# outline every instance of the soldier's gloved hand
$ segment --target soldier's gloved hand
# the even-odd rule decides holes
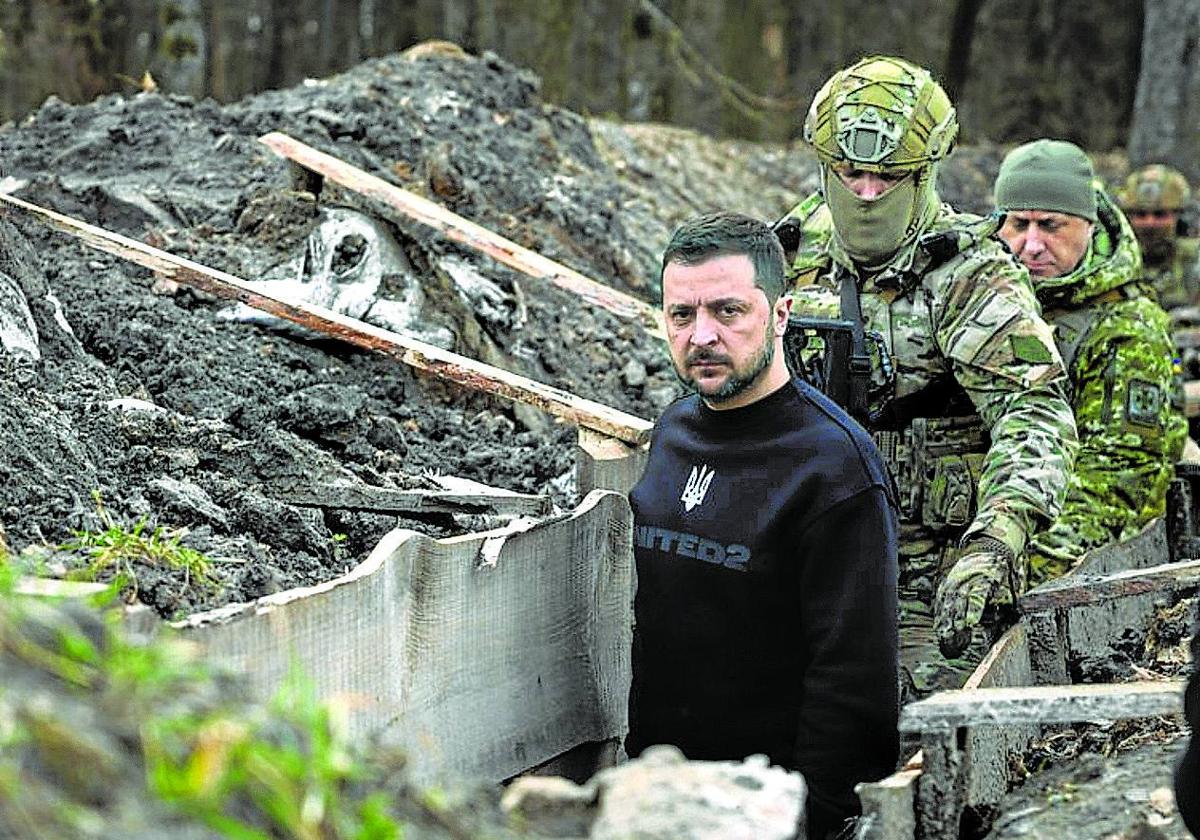
[[[934,627],[942,654],[948,658],[955,658],[962,654],[970,642],[973,629],[981,621],[985,608],[1002,596],[1011,604],[1017,587],[1014,555],[1007,545],[991,537],[981,537],[971,541],[960,549],[956,561],[939,586],[935,600]]]

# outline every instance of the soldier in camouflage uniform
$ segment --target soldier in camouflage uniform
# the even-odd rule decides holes
[[[1049,327],[1042,321],[1028,275],[994,236],[999,222],[957,212],[941,202],[934,187],[938,162],[950,152],[957,132],[956,113],[943,90],[926,71],[900,59],[871,56],[834,75],[817,94],[805,120],[804,135],[820,157],[821,193],[799,204],[775,226],[790,255],[795,314],[837,317],[853,325],[852,376],[842,397],[851,413],[870,429],[888,461],[901,495],[901,659],[919,692],[960,685],[991,639],[975,626],[1026,586],[1026,541],[1059,514],[1076,444],[1074,420],[1066,399],[1064,370]],[[827,371],[834,342],[826,336],[823,354]],[[823,384],[832,391],[836,372]]]
[[[1167,166],[1155,164],[1143,167],[1131,173],[1116,194],[1117,202],[1130,220],[1141,248],[1145,277],[1154,287],[1160,303],[1170,316],[1177,359],[1184,380],[1200,381],[1200,239],[1186,235],[1186,227],[1181,217],[1191,195],[1187,182],[1181,173]],[[1190,418],[1192,437],[1200,436],[1200,406],[1193,395],[1185,400],[1186,415]]]
[[[1131,222],[1141,249],[1145,276],[1156,290],[1160,304],[1166,310],[1200,304],[1200,239],[1183,236],[1180,214],[1188,202],[1189,188],[1184,175],[1172,168],[1157,164],[1140,168],[1130,175],[1116,194],[1117,202]]]
[[[1089,159],[1079,147],[1064,141],[1040,140],[1014,149],[1003,161],[995,185],[995,204],[1006,216],[999,234],[1029,270],[1046,321],[1054,327],[1056,341],[1067,371],[1080,444],[1064,510],[1049,530],[1035,536],[1030,547],[1031,584],[1068,572],[1086,550],[1127,537],[1164,512],[1166,491],[1187,435],[1186,422],[1170,401],[1174,385],[1173,351],[1168,320],[1141,272],[1141,258],[1133,229],[1096,180]]]

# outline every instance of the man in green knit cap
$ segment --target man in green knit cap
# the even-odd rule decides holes
[[[1186,423],[1171,402],[1174,374],[1169,323],[1142,271],[1141,258],[1133,228],[1097,182],[1087,155],[1071,142],[1040,140],[1017,147],[1004,159],[994,186],[995,206],[1006,215],[999,234],[1031,274],[1045,320],[1054,327],[1056,343],[1067,369],[1080,446],[1064,510],[1050,528],[1034,537],[1030,547],[1031,584],[1068,572],[1086,550],[1130,536],[1164,510],[1166,490],[1186,438]]]
[[[1047,527],[1060,511],[1075,446],[1075,427],[1065,395],[1065,376],[1050,328],[1041,319],[1029,276],[995,237],[998,221],[960,213],[940,201],[936,187],[937,168],[953,147],[958,127],[953,103],[928,71],[899,58],[872,55],[834,74],[816,94],[804,123],[804,136],[820,161],[821,192],[801,202],[775,226],[790,261],[794,314],[823,319],[825,326],[807,330],[798,361],[808,376],[873,433],[900,492],[901,660],[917,693],[961,686],[1000,626],[1003,610],[1024,588],[1027,575],[1026,546],[1030,534]],[[849,343],[829,324],[851,324]]]

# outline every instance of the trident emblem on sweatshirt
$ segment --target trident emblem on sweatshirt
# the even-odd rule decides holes
[[[686,511],[690,511],[697,506],[703,503],[715,473],[716,472],[705,465],[693,466],[680,499],[684,504]]]

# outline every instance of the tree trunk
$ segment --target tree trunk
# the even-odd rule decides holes
[[[977,17],[986,0],[957,0],[951,24],[944,80],[944,86],[952,101],[956,101],[962,92],[969,74],[971,51]]]
[[[1182,170],[1194,184],[1200,177],[1200,4],[1193,0],[1146,0],[1141,66],[1136,93],[1129,148],[1130,161],[1133,166],[1155,162],[1168,163]]]

